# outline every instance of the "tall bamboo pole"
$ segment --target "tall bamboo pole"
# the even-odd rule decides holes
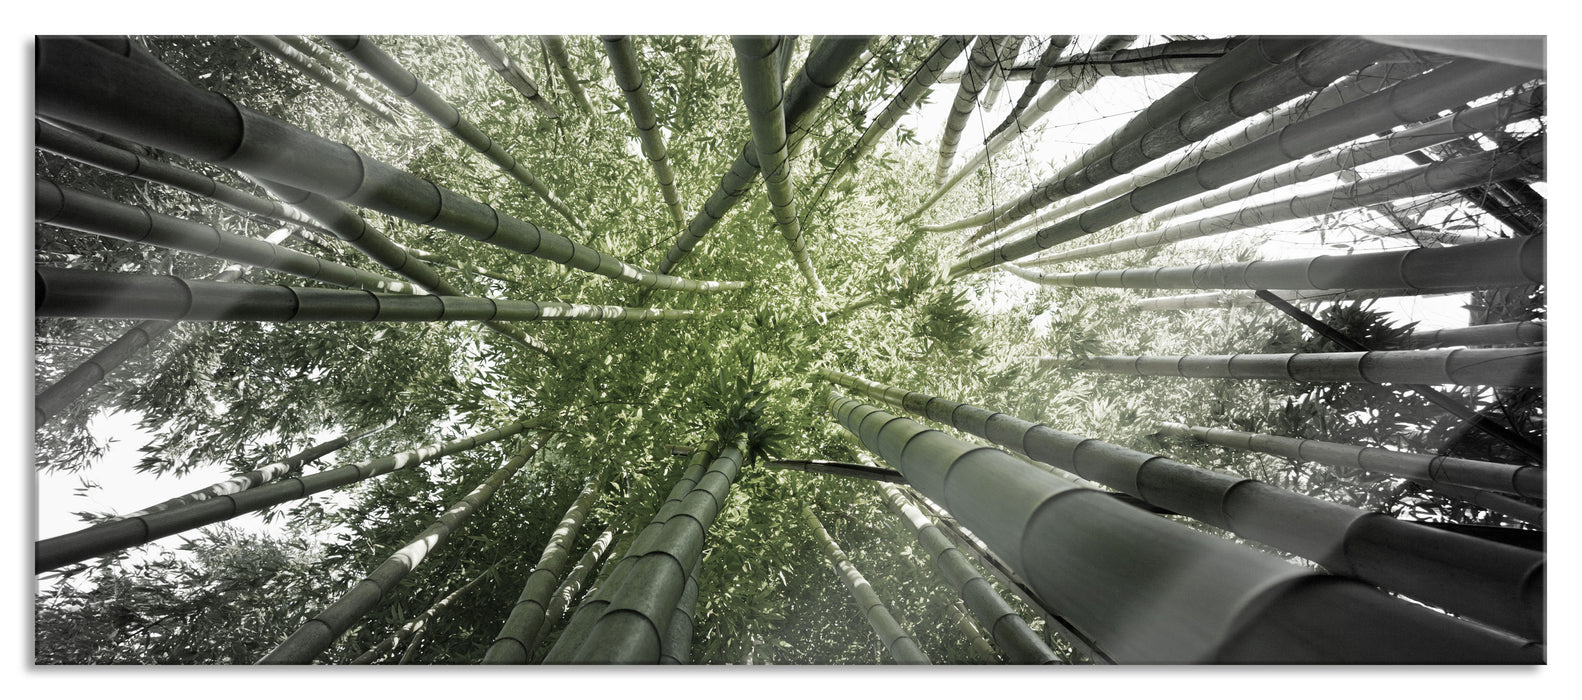
[[[245,41],[275,58],[305,76],[333,91],[392,126],[399,126],[399,121],[389,110],[353,83],[328,71],[327,67],[315,61],[309,56],[275,36],[265,35],[242,36]]]
[[[675,185],[675,177],[669,162],[664,137],[658,126],[652,103],[644,88],[644,80],[631,42],[627,36],[603,36],[602,40],[617,83],[624,95],[640,141],[642,153],[649,161],[674,224],[679,228],[685,226],[686,220]]]
[[[1220,291],[1201,294],[1144,298],[1136,303],[1136,309],[1149,311],[1179,311],[1216,308],[1234,308],[1264,305],[1263,301],[1253,291],[1239,290],[1235,291]],[[1454,292],[1426,292],[1419,290],[1398,288],[1394,289],[1307,289],[1285,290],[1270,292],[1289,302],[1325,303],[1400,296],[1437,296]],[[1037,273],[1027,271],[1030,281],[1038,281]],[[1006,266],[1013,271],[1015,266]]]
[[[1080,73],[1098,74],[1103,77],[1133,77],[1174,73],[1195,73],[1247,40],[1246,36],[1231,36],[1226,38],[1173,40],[1138,48],[1103,49],[1095,48],[1083,54],[1062,58],[1045,58],[1046,53],[1032,62],[1015,63],[1004,69],[1007,81],[1032,81],[1037,77],[1039,69],[1047,64],[1044,79],[1057,79]],[[944,72],[939,83],[956,83],[962,81],[964,70]]]
[[[690,658],[690,648],[693,636],[695,611],[699,588],[698,576],[702,563],[700,558],[693,566],[687,577],[685,586],[661,641],[660,665],[686,665]]]
[[[76,532],[35,542],[35,573],[43,572],[94,557],[108,554],[192,529],[341,486],[357,482],[460,452],[519,433],[529,427],[524,420],[447,443],[437,443],[373,459],[354,465],[338,467],[299,477],[291,477],[255,488],[153,513],[95,525]]]
[[[1400,342],[1400,347],[1419,348],[1455,346],[1487,346],[1543,344],[1546,340],[1546,321],[1538,320],[1482,325],[1458,328],[1427,330],[1414,329],[1412,333]]]
[[[552,119],[559,119],[560,115],[554,107],[540,92],[538,88],[518,62],[486,35],[462,35],[463,41],[478,54],[483,61],[534,107]]]
[[[1532,663],[1543,654],[1524,641],[1387,596],[1370,586],[1350,579],[1323,575],[1118,502],[1100,492],[1086,490],[993,449],[974,446],[831,392],[828,405],[839,423],[906,476],[916,489],[940,502],[1021,572],[1036,591],[1121,663],[1253,662],[1367,663]],[[1286,511],[1251,513],[1262,522],[1283,523]],[[1374,551],[1369,556],[1392,561],[1397,551]]]
[[[1128,375],[1250,379],[1309,382],[1337,382],[1480,386],[1544,386],[1544,348],[1463,349],[1320,353],[1154,356],[1099,356],[1074,360],[1038,358],[1040,366]]]
[[[1410,523],[1282,490],[1257,481],[1197,468],[1180,462],[1067,433],[974,406],[881,384],[828,369],[820,371],[823,377],[919,415],[925,415],[1043,462],[1194,519],[1308,558],[1332,570],[1524,634],[1543,634],[1544,556],[1420,527]],[[927,486],[911,478],[912,485],[927,494]],[[994,546],[990,533],[972,527]],[[971,526],[965,513],[954,513]]]
[[[992,139],[1002,132],[1016,124],[1020,117],[1038,94],[1053,67],[1070,43],[1071,35],[1054,35],[1049,37],[1043,51],[1029,74],[1029,83],[1025,87],[1005,119],[989,133],[988,139]],[[1007,78],[1014,72],[1014,67],[1007,71]],[[943,75],[940,82],[946,82]],[[935,183],[937,187],[942,183]]]
[[[801,513],[816,541],[822,545],[826,558],[838,576],[851,592],[855,602],[885,647],[897,663],[927,665],[931,663],[919,645],[902,627],[879,598],[865,578],[855,567],[824,527],[816,515],[807,504],[802,504]]]
[[[370,664],[409,638],[414,648],[428,628],[428,623],[443,610],[493,574],[498,564],[490,567],[462,586],[452,591],[414,618],[408,621],[377,644],[349,663],[356,665]]]
[[[558,35],[539,35],[538,38],[545,52],[560,73],[568,89],[572,94],[577,104],[585,114],[596,117],[600,114],[593,107],[588,99],[580,81],[571,67],[569,55],[565,47],[563,37]]]
[[[960,141],[961,133],[981,93],[988,83],[988,75],[996,60],[994,41],[1004,38],[991,35],[979,35],[974,42],[969,57],[968,68],[961,80],[942,134],[938,159],[933,179],[933,186],[937,189],[943,185]]]
[[[253,175],[505,248],[650,289],[741,289],[745,284],[731,281],[713,286],[643,270],[361,154],[352,149],[235,104],[231,99],[196,88],[150,65],[118,57],[82,40],[41,36],[35,73],[36,107],[41,114],[102,129],[196,159],[240,169]]]
[[[330,647],[353,624],[370,610],[409,573],[421,565],[428,554],[443,546],[453,532],[461,528],[474,513],[488,503],[498,488],[518,472],[540,448],[543,441],[539,439],[528,443],[500,468],[437,518],[430,526],[382,562],[341,597],[307,622],[256,663],[263,664],[307,664]]]
[[[531,655],[535,653],[553,627],[558,624],[573,601],[580,592],[590,572],[597,567],[604,558],[614,537],[614,531],[607,529],[594,540],[572,568],[551,597],[544,613],[544,621],[527,643]]]

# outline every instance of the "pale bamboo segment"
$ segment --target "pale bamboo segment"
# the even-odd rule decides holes
[[[546,54],[560,73],[568,89],[574,97],[577,104],[586,114],[597,117],[599,113],[594,109],[587,97],[581,83],[571,66],[569,55],[564,44],[564,37],[557,35],[539,35],[538,38]]]
[[[1521,633],[1542,633],[1544,600],[1543,556],[1445,532],[1272,487],[1257,480],[1206,470],[1174,460],[1067,433],[971,405],[914,392],[826,369],[819,374],[827,379],[914,414],[936,420],[1042,462],[1168,510],[1311,559],[1326,568]]]
[[[353,666],[370,664],[408,639],[412,639],[412,645],[416,645],[423,634],[427,632],[429,621],[492,574],[497,565],[489,568],[462,586],[451,592],[428,608],[416,617],[408,621],[391,634],[350,662]]]
[[[984,89],[981,101],[987,111],[996,101],[1006,82],[1008,64],[1013,63],[1020,51],[1021,45],[1027,37],[1023,35],[1011,35],[1002,37],[991,42],[996,48],[994,55],[994,63],[990,72],[988,85]]]
[[[326,67],[298,49],[271,35],[254,35],[241,38],[318,83],[337,93],[370,113],[394,126],[399,126],[399,121],[389,110],[355,84],[329,71]]]
[[[36,179],[34,216],[36,221],[105,237],[201,255],[236,263],[277,271],[320,282],[381,292],[416,294],[420,291],[411,284],[318,258],[267,241],[218,230],[212,226],[157,213],[143,207],[124,204],[75,189],[65,188],[45,179]]]
[[[263,321],[280,323],[393,321],[398,322],[465,321],[645,321],[679,320],[699,315],[691,310],[640,308],[450,296],[379,294],[363,291],[197,281],[166,275],[141,275],[39,267],[36,271],[35,316],[210,321]]]
[[[937,567],[979,622],[986,629],[1010,662],[1020,664],[1054,664],[1060,661],[1042,640],[977,571],[960,551],[956,549],[931,521],[909,502],[899,488],[880,482],[879,487],[893,511],[899,514],[924,548],[932,556]]]
[[[247,171],[253,175],[498,246],[650,289],[701,291],[744,288],[742,282],[702,283],[643,270],[361,154],[347,146],[310,134],[286,123],[242,107],[222,95],[204,91],[165,73],[160,66],[119,58],[84,41],[43,36],[39,43],[35,79],[39,113],[120,135],[199,160]]]
[[[1070,482],[991,448],[976,447],[831,391],[829,410],[863,445],[906,474],[913,487],[945,507],[1020,572],[1039,595],[1120,663],[1445,663],[1449,662],[1532,663],[1543,654],[1528,642],[1388,596],[1360,581],[1319,573],[1165,519]],[[1234,478],[1235,490],[1212,488],[1215,494],[1259,493],[1268,501],[1264,507],[1227,513],[1215,507],[1215,519],[1272,533],[1291,529],[1287,519],[1318,503]],[[1105,466],[1133,484],[1164,458],[1129,459],[1115,446],[1078,438],[1051,447],[1075,461]],[[1542,556],[1515,548],[1483,547],[1508,558],[1496,565],[1484,558],[1473,563],[1511,579],[1514,563],[1518,579],[1537,583],[1537,624],[1542,623]],[[1347,513],[1347,518],[1313,517],[1358,538],[1398,527],[1386,516]],[[1517,619],[1532,625],[1533,607],[1511,604],[1502,588],[1492,602],[1479,589],[1469,605],[1517,609]],[[1358,547],[1346,553],[1370,566],[1398,561],[1399,549]],[[1200,499],[1165,479],[1162,497],[1176,509],[1197,509]],[[1434,574],[1410,571],[1410,577],[1441,586],[1440,578],[1464,581],[1461,569],[1436,562]],[[970,422],[996,434],[1017,434],[1012,425],[981,409]],[[1302,538],[1331,551],[1341,544],[1305,530],[1278,538],[1283,545]]]
[[[602,470],[597,476],[587,479],[581,492],[569,507],[553,532],[528,577],[502,628],[482,660],[483,664],[525,664],[531,660],[533,648],[530,642],[541,633],[550,599],[555,591],[563,569],[570,555],[570,545],[576,540],[588,513],[598,496],[603,480]]]
[[[486,157],[503,171],[531,190],[554,211],[579,231],[586,231],[586,227],[561,199],[526,168],[525,164],[503,148],[498,142],[461,115],[455,107],[402,66],[365,36],[327,36],[327,40],[351,60],[426,115],[437,124]]]
[[[524,467],[542,445],[542,439],[528,443],[501,467],[438,517],[433,523],[376,567],[336,601],[308,621],[257,662],[262,665],[310,663],[367,613],[408,574],[420,566],[428,554],[440,548],[454,532],[460,529],[475,512],[489,502],[498,488]]]
[[[630,40],[625,36],[603,36],[602,40],[617,83],[623,92],[639,138],[643,155],[649,160],[667,207],[676,226],[685,226],[686,218],[681,207],[663,135],[659,129],[652,104],[644,89],[644,80]]]
[[[801,71],[784,92],[786,121],[788,125],[791,150],[795,150],[806,134],[806,128],[814,115],[814,109],[838,82],[870,42],[869,38],[846,38],[832,37],[820,42],[811,50]],[[714,191],[666,253],[664,260],[655,269],[662,274],[668,273],[691,252],[714,225],[720,220],[747,194],[760,170],[756,145],[749,140],[742,148]]]
[[[698,576],[701,565],[701,558],[693,567],[689,574],[682,594],[672,615],[661,644],[661,653],[659,663],[663,665],[684,665],[689,662],[694,626],[694,618],[698,593]]]
[[[827,560],[851,593],[857,606],[861,610],[874,631],[896,662],[900,664],[927,665],[931,664],[926,654],[888,610],[866,579],[853,564],[829,534],[811,508],[805,504],[801,508],[801,513],[816,541],[822,545]]]
[[[943,186],[960,141],[961,133],[977,101],[979,95],[987,85],[989,72],[995,65],[997,57],[994,43],[1005,38],[991,35],[979,35],[974,42],[969,56],[968,69],[961,80],[942,134],[938,158],[933,178],[933,186],[937,189]]]
[[[568,573],[550,600],[544,614],[544,621],[526,644],[530,658],[554,626],[559,623],[575,598],[581,592],[589,574],[595,569],[604,558],[614,537],[614,530],[605,530],[590,544],[581,557]]]
[[[68,534],[37,541],[35,545],[35,572],[42,572],[146,543],[158,539],[337,487],[353,483],[463,451],[522,432],[529,426],[524,420],[492,430],[446,443],[438,443],[373,459],[354,465],[338,467],[299,477],[291,477],[255,488],[149,514],[96,525]]]
[[[462,35],[463,41],[479,55],[482,60],[525,99],[531,105],[552,119],[559,119],[560,115],[553,105],[541,94],[537,86],[526,73],[518,61],[505,52],[500,46],[487,36],[481,35]]]
[[[1480,325],[1461,328],[1430,330],[1415,330],[1401,342],[1401,346],[1415,348],[1457,346],[1486,346],[1542,344],[1546,342],[1546,321],[1539,320]]]
[[[1136,309],[1149,311],[1169,311],[1260,306],[1266,303],[1251,291],[1218,291],[1202,294],[1148,298],[1137,302]],[[1348,301],[1401,296],[1437,296],[1447,293],[1428,293],[1413,289],[1362,289],[1354,290],[1332,289],[1299,289],[1295,290],[1268,290],[1285,301],[1318,303]],[[1027,279],[1037,282],[1039,273],[1024,270]]]
[[[732,41],[736,54],[744,102],[749,116],[753,136],[752,140],[777,225],[799,270],[819,297],[827,296],[827,292],[812,265],[798,218],[794,195],[782,90],[783,78],[776,71],[774,62],[781,51],[780,37],[759,37],[733,36]]]
[[[1314,462],[1328,466],[1384,473],[1410,479],[1440,484],[1507,493],[1537,499],[1545,499],[1545,470],[1539,467],[1503,464],[1437,455],[1414,454],[1385,449],[1259,434],[1220,428],[1212,428],[1164,422],[1160,430],[1165,435],[1191,437],[1210,444],[1277,455],[1295,460]]]
[[[808,473],[826,474],[874,481],[905,484],[905,478],[898,473],[891,470],[860,464],[856,464],[818,460],[773,460],[764,463],[763,467],[800,471]]]
[[[1101,356],[1072,360],[1038,357],[1039,366],[1142,376],[1251,379],[1302,382],[1479,386],[1544,387],[1545,348],[1462,348],[1444,350],[1413,350],[1357,352],[1147,356]]]
[[[1545,138],[1536,137],[1514,152],[1490,151],[1464,157],[1441,161],[1349,182],[1340,182],[1328,190],[1273,201],[1225,213],[1172,223],[1157,229],[1096,244],[1063,250],[1025,261],[1026,265],[1050,265],[1068,261],[1096,258],[1137,249],[1167,245],[1177,242],[1315,217],[1402,200],[1453,192],[1482,183],[1543,174]],[[1066,237],[1058,234],[1053,239]]]

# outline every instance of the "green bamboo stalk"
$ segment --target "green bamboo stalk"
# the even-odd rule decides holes
[[[838,576],[851,592],[857,605],[862,611],[876,634],[897,663],[927,665],[931,663],[917,642],[902,628],[879,598],[860,571],[856,569],[839,546],[828,533],[816,515],[807,504],[802,504],[801,512],[815,540],[823,546],[826,557]]]
[[[180,219],[137,206],[123,204],[38,178],[35,187],[35,221],[121,240],[203,255],[226,261],[292,274],[306,279],[382,292],[415,293],[419,291],[411,284],[325,260],[265,241],[219,230],[209,225]]]
[[[686,319],[699,315],[697,311],[574,304],[450,296],[379,294],[363,291],[195,281],[167,275],[137,275],[39,267],[36,271],[36,316],[184,320],[192,321],[345,322],[387,321],[408,322],[453,321],[649,321]]]
[[[881,483],[877,485],[891,508],[912,531],[926,551],[932,556],[937,567],[983,627],[988,630],[996,645],[1012,664],[1048,664],[1059,663],[1058,659],[1021,617],[1017,615],[970,563],[964,554],[955,548],[929,519],[910,503],[899,489],[889,484]]]
[[[776,223],[800,271],[819,298],[828,295],[810,261],[798,218],[793,191],[791,162],[788,156],[787,126],[783,108],[782,77],[776,72],[775,62],[781,49],[780,37],[757,37],[733,36],[732,41],[736,54],[743,95],[753,134],[752,142],[756,151]]]
[[[143,544],[168,536],[334,488],[353,483],[456,453],[522,432],[529,426],[524,420],[448,443],[438,443],[373,459],[354,465],[338,467],[299,477],[292,477],[234,494],[228,494],[176,508],[91,526],[73,533],[37,541],[35,545],[35,572],[39,573]]]
[[[120,134],[185,156],[247,171],[260,177],[498,246],[650,289],[711,290],[744,288],[744,282],[702,283],[643,270],[361,154],[352,149],[235,104],[229,98],[195,88],[152,65],[119,58],[86,42],[68,38],[40,37],[36,66],[37,106],[40,114]]]
[[[763,467],[793,470],[811,473],[826,474],[882,482],[905,484],[905,479],[900,473],[890,470],[866,465],[816,460],[774,460],[765,463]]]
[[[526,286],[525,282],[512,277],[506,276],[486,268],[457,261],[451,257],[404,245],[400,247],[410,256],[424,262],[449,268],[479,276],[486,277],[519,286]]]
[[[1458,346],[1487,346],[1543,344],[1546,340],[1546,321],[1538,320],[1483,325],[1458,328],[1431,330],[1414,329],[1412,333],[1400,343],[1400,347],[1415,348]]]
[[[356,67],[347,63],[342,55],[314,41],[309,36],[293,35],[276,35],[277,38],[301,52],[311,57],[333,72],[345,75],[363,87],[376,92],[384,88],[381,84]]]
[[[390,635],[352,661],[352,665],[367,665],[389,652],[404,641],[411,638],[414,649],[419,639],[418,635],[427,631],[429,621],[492,574],[499,564],[490,567],[459,588],[455,589],[414,618],[408,621]]]
[[[399,121],[390,111],[361,89],[347,80],[328,71],[326,67],[315,61],[311,57],[277,37],[268,35],[254,35],[241,38],[305,76],[342,96],[371,114],[393,126],[399,126]]]
[[[687,574],[701,558],[703,542],[709,527],[725,504],[730,488],[741,468],[747,445],[745,436],[740,436],[733,447],[725,449],[676,506],[673,515],[664,520],[649,542],[636,542],[624,561],[632,561],[625,579],[606,583],[608,605],[588,630],[571,662],[589,664],[634,663],[658,664],[662,645],[662,637],[684,591]]]
[[[1235,662],[1240,663],[1448,663],[1453,662],[1532,663],[1543,654],[1528,642],[1385,595],[1365,583],[1313,571],[1162,518],[1071,483],[993,449],[974,446],[831,392],[828,405],[838,422],[905,475],[918,491],[941,503],[1021,572],[1036,592],[1121,663]],[[1247,514],[1262,524],[1283,524],[1288,508]],[[1398,550],[1368,552],[1369,559],[1394,562]],[[971,478],[951,478],[958,467]],[[1511,553],[1512,559],[1529,559],[1529,553]]]
[[[1545,348],[1463,349],[1358,352],[1158,356],[1100,356],[1075,360],[1038,358],[1039,366],[1141,376],[1162,376],[1255,379],[1278,381],[1374,383],[1475,386],[1544,386]]]
[[[563,37],[556,35],[538,35],[541,46],[562,76],[567,87],[574,97],[577,104],[586,114],[597,117],[599,113],[595,111],[587,97],[579,80],[571,67],[569,56],[565,47]]]
[[[810,52],[800,72],[784,92],[784,110],[792,151],[800,143],[814,114],[814,109],[838,82],[869,43],[869,38],[834,37],[822,42]],[[664,259],[655,271],[666,275],[697,246],[699,241],[746,195],[759,171],[758,151],[750,139],[742,148],[715,190],[667,252]]]
[[[549,539],[526,581],[501,630],[483,658],[483,664],[524,664],[531,660],[533,648],[530,642],[539,635],[545,621],[549,602],[570,553],[570,546],[575,540],[602,487],[603,471],[587,480],[581,492],[569,507]]]
[[[607,529],[591,544],[566,576],[550,600],[544,614],[544,621],[526,644],[531,653],[535,653],[553,627],[558,624],[582,588],[590,572],[597,568],[608,551],[614,535],[614,531]]]
[[[1004,40],[1003,36],[979,35],[974,42],[969,57],[968,68],[961,80],[942,134],[938,159],[933,179],[933,185],[937,190],[943,186],[956,152],[962,131],[978,99],[979,94],[987,86],[990,69],[996,64],[995,41]]]
[[[1309,461],[1328,466],[1377,472],[1419,481],[1514,494],[1537,499],[1545,499],[1545,470],[1539,467],[1503,464],[1454,457],[1408,453],[1385,449],[1252,433],[1166,422],[1161,425],[1161,433],[1171,436],[1188,437],[1210,444],[1277,455],[1300,461]]]
[[[658,126],[652,103],[644,89],[644,80],[630,40],[624,36],[603,36],[602,40],[618,86],[622,89],[639,138],[643,155],[649,160],[672,220],[678,228],[685,226],[686,221],[675,185],[675,177],[669,161],[664,137]]]
[[[455,136],[496,164],[501,170],[527,187],[576,230],[586,232],[586,227],[561,199],[526,168],[525,164],[504,149],[498,142],[461,115],[456,108],[402,66],[365,36],[326,36],[326,40],[356,64]]]
[[[690,659],[690,649],[694,626],[694,618],[699,585],[697,579],[702,562],[701,558],[693,566],[687,577],[685,586],[662,639],[659,663],[663,665],[686,665]]]
[[[409,573],[417,568],[429,554],[442,546],[453,532],[460,529],[475,512],[489,502],[498,488],[523,468],[543,444],[541,439],[527,444],[500,468],[437,518],[430,526],[382,562],[340,598],[311,619],[257,662],[264,665],[281,664],[307,664],[326,650],[359,619],[368,612]]]
[[[478,54],[483,61],[533,106],[552,119],[559,119],[560,115],[554,107],[540,92],[537,86],[530,78],[520,64],[489,37],[482,35],[461,35],[462,40]]]

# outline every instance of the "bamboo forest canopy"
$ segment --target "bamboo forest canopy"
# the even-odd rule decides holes
[[[1139,35],[625,36],[41,36],[35,40],[35,455],[43,484],[69,477],[94,502],[121,502],[95,480],[140,471],[178,498],[87,509],[73,528],[36,531],[36,664],[619,664],[1544,663],[1546,78],[1541,38]],[[125,460],[99,424],[116,414],[136,421],[137,456]]]

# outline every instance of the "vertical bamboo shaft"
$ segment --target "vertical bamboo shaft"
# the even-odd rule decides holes
[[[567,610],[571,608],[571,603],[581,591],[588,576],[600,563],[608,551],[614,535],[613,530],[606,530],[591,543],[582,556],[566,576],[550,600],[547,608],[544,613],[544,621],[526,644],[531,658],[553,627],[559,623]]]
[[[927,665],[931,663],[919,645],[902,627],[874,591],[866,579],[853,564],[826,530],[812,509],[805,504],[801,508],[801,513],[816,541],[822,545],[826,558],[838,576],[850,591],[856,603],[883,644],[897,663]]]
[[[561,75],[568,89],[572,94],[577,104],[585,114],[596,117],[600,113],[596,112],[587,97],[581,83],[571,66],[569,56],[564,43],[564,37],[557,35],[538,35],[542,47]]]
[[[668,157],[668,153],[663,134],[659,128],[652,104],[644,88],[644,80],[629,37],[623,36],[606,36],[602,39],[617,83],[624,95],[640,141],[642,153],[649,161],[674,224],[679,228],[685,226],[686,221],[675,185],[675,178]]]
[[[462,39],[478,54],[483,61],[534,107],[552,119],[559,119],[560,115],[551,103],[543,97],[538,88],[519,63],[490,38],[483,35],[463,35]]]

